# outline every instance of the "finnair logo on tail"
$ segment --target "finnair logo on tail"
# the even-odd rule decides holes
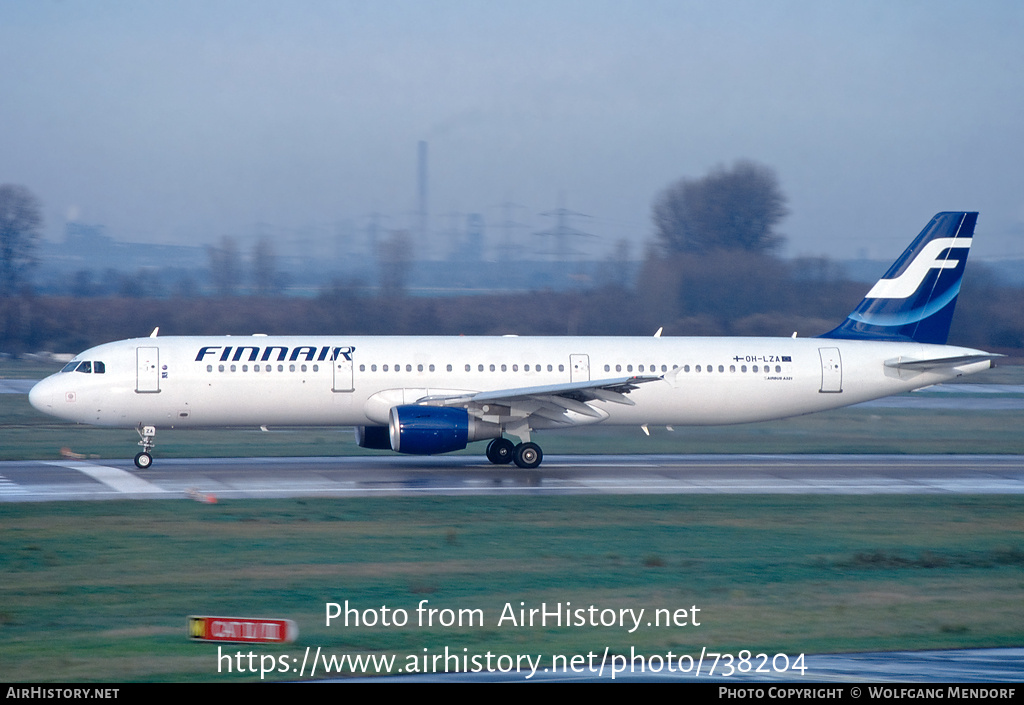
[[[951,269],[957,267],[961,260],[947,258],[938,259],[940,254],[951,248],[970,248],[973,238],[937,238],[927,243],[916,256],[904,272],[894,279],[880,279],[867,294],[866,298],[906,299],[917,291],[930,269]]]

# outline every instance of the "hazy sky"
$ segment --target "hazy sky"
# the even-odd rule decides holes
[[[383,213],[385,227],[409,227],[415,222],[417,141],[429,141],[429,200],[433,228],[445,227],[457,213],[483,212],[489,237],[496,237],[504,201],[522,205],[514,211],[524,250],[539,245],[528,233],[554,224],[538,214],[563,205],[591,217],[572,221],[610,247],[621,237],[634,241],[634,255],[651,236],[650,204],[660,190],[681,177],[699,177],[714,167],[749,158],[776,169],[792,212],[782,225],[790,254],[894,257],[937,210],[981,210],[975,256],[1024,256],[1024,4],[1017,0],[840,2],[522,1],[375,0],[371,2],[0,0],[0,183],[23,183],[44,203],[47,238],[60,241],[67,218],[103,225],[118,240],[198,243],[256,232],[332,234],[343,221],[358,229],[372,212]]]

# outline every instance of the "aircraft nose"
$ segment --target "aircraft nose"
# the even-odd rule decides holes
[[[53,407],[52,401],[53,391],[53,385],[50,378],[46,378],[33,386],[29,392],[29,403],[36,409],[44,413],[52,413]]]

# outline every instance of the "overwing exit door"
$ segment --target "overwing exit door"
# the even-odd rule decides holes
[[[581,382],[590,380],[589,363],[589,356],[586,354],[570,354],[570,382]]]

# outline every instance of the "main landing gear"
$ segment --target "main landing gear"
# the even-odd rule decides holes
[[[152,426],[140,426],[136,428],[141,440],[137,443],[144,449],[134,457],[134,463],[140,469],[146,469],[152,465],[153,458],[150,452],[155,445],[155,437],[156,429]]]
[[[542,449],[536,444],[531,442],[526,442],[515,445],[509,440],[504,438],[498,438],[491,441],[487,446],[486,455],[490,462],[497,465],[507,464],[513,462],[522,469],[534,469],[541,464],[543,457]]]

